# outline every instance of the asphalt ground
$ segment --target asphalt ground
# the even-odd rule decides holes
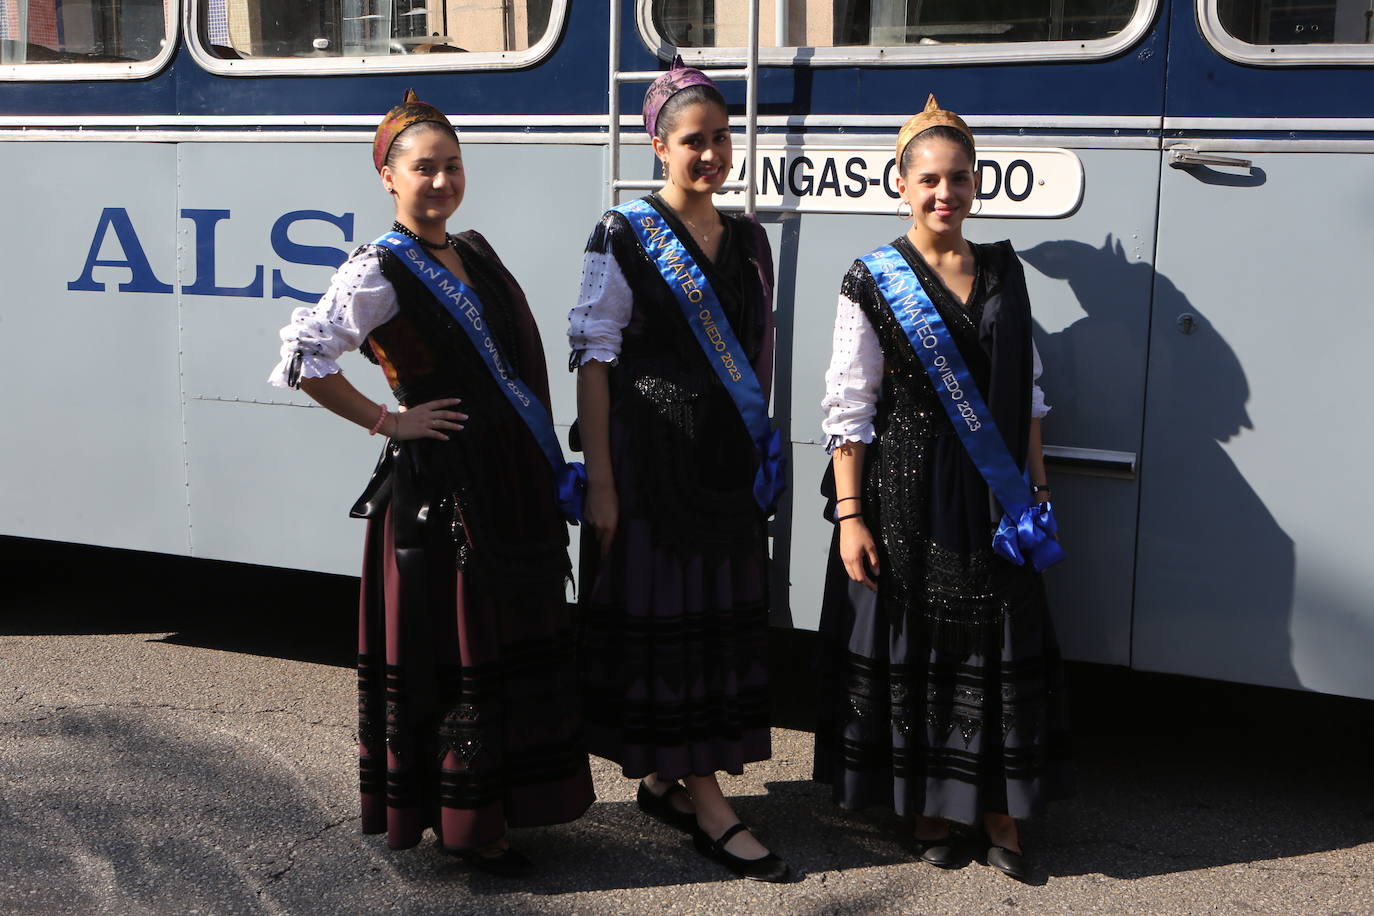
[[[977,862],[945,872],[917,862],[891,815],[842,812],[810,779],[810,635],[777,632],[774,649],[774,758],[723,782],[742,816],[803,873],[796,883],[772,886],[737,880],[697,855],[685,839],[641,815],[633,801],[634,785],[603,760],[592,761],[599,802],[576,824],[516,832],[513,839],[540,865],[536,877],[517,882],[483,875],[425,845],[397,853],[358,831],[354,756],[353,579],[0,538],[0,856],[0,912],[22,914],[874,913],[949,914],[1374,914],[1374,703],[1073,665],[1079,795],[1023,831],[1037,864],[1034,882],[1020,885]]]

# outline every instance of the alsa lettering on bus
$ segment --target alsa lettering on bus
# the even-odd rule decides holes
[[[106,281],[97,278],[96,270],[122,269],[129,271],[129,280],[117,284],[119,292],[173,293],[173,286],[159,278],[148,258],[127,208],[107,207],[100,214],[80,275],[66,285],[69,290],[100,292],[106,290]],[[180,211],[181,219],[189,220],[194,252],[194,280],[181,286],[182,294],[262,298],[266,291],[263,265],[256,265],[252,281],[242,286],[224,286],[218,280],[215,237],[218,224],[231,218],[230,210],[188,208]],[[325,246],[301,244],[290,239],[290,229],[300,222],[317,221],[337,227],[345,243],[353,242],[354,213],[334,214],[318,210],[298,210],[286,213],[275,221],[270,232],[270,242],[274,252],[284,263],[335,269],[348,257],[345,250]],[[316,302],[323,293],[297,289],[286,282],[280,269],[271,271],[271,298],[288,298],[306,302]],[[120,252],[118,256],[101,257],[111,239]]]
[[[847,213],[893,213],[898,203],[896,160],[889,152],[874,149],[790,147],[785,149],[761,149],[756,152],[756,206],[763,210]],[[1026,218],[1058,218],[1071,214],[1081,201],[1083,185],[1082,163],[1071,150],[1052,148],[993,148],[979,151],[979,216]],[[748,174],[742,157],[735,179],[744,180]],[[742,197],[741,191],[721,196],[727,199]]]

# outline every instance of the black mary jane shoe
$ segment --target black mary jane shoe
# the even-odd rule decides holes
[[[698,829],[693,832],[694,847],[704,856],[725,867],[736,875],[758,881],[774,883],[783,883],[792,880],[792,871],[788,864],[772,852],[758,859],[745,859],[729,853],[724,847],[735,835],[748,829],[743,823],[738,822],[723,832],[719,838],[713,840],[703,831]]]
[[[1030,868],[1023,853],[1014,851],[998,845],[989,845],[986,852],[986,861],[989,866],[1018,881],[1025,882],[1030,878]]]
[[[942,869],[955,869],[966,863],[967,859],[961,852],[959,840],[951,832],[942,837],[930,839],[914,838],[916,856],[922,861]]]
[[[525,855],[517,850],[508,847],[495,854],[490,854],[478,849],[455,850],[451,854],[480,871],[503,878],[520,878],[529,876],[535,869],[534,863]]]
[[[676,793],[688,794],[686,788],[675,781],[660,795],[653,792],[641,780],[637,793],[637,805],[643,812],[669,826],[690,834],[697,830],[695,813],[678,810],[671,802],[671,797]]]

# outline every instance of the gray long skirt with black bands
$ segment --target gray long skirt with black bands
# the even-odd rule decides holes
[[[828,568],[820,632],[822,701],[816,737],[814,779],[832,785],[834,801],[846,808],[885,807],[904,817],[923,815],[974,825],[987,813],[1006,813],[1018,819],[1039,815],[1047,802],[1072,794],[1067,703],[1058,648],[1040,589],[1031,603],[1010,610],[999,634],[990,633],[983,651],[963,656],[931,647],[928,627],[887,619],[876,593],[848,578],[834,543]]]

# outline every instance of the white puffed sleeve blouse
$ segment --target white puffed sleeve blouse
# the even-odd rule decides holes
[[[279,332],[282,342],[281,359],[269,377],[269,382],[278,387],[289,387],[288,375],[292,361],[298,352],[302,355],[300,378],[321,378],[340,371],[337,360],[344,353],[358,348],[371,332],[395,316],[399,310],[394,288],[381,272],[381,251],[376,245],[365,245],[356,251],[340,267],[333,277],[329,288],[316,305],[300,307],[293,311],[290,322]]]
[[[620,355],[623,331],[630,321],[633,311],[633,294],[613,253],[589,251],[584,255],[582,279],[577,305],[569,312],[569,344],[572,351],[571,369],[594,360],[614,365]]]
[[[885,363],[877,335],[861,306],[844,295],[840,294],[833,334],[832,359],[825,375],[826,393],[821,403],[826,415],[821,425],[830,450],[843,441],[870,443],[874,437],[873,424]],[[1045,416],[1051,408],[1045,404],[1042,389],[1033,383],[1031,415],[1036,418]],[[1038,353],[1033,346],[1033,381],[1041,376],[1043,367]]]

